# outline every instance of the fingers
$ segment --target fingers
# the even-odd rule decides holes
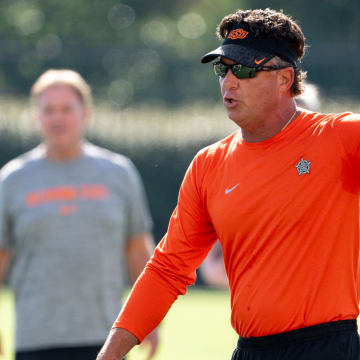
[[[148,335],[144,341],[147,343],[149,343],[150,348],[149,353],[146,359],[147,360],[151,360],[155,354],[157,350],[159,341],[159,338],[157,329]]]
[[[151,360],[154,355],[155,354],[157,349],[158,343],[155,343],[151,342],[150,345],[150,350],[147,358],[145,359],[147,360]]]

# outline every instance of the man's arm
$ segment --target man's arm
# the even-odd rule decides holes
[[[178,297],[185,294],[189,285],[193,284],[196,279],[196,269],[204,259],[216,239],[216,234],[207,212],[204,208],[201,188],[203,181],[204,166],[194,159],[187,172],[179,193],[178,204],[171,217],[167,233],[158,245],[150,262],[146,265],[145,269],[137,280],[128,298],[113,326],[124,330],[120,332],[115,332],[117,340],[124,342],[122,348],[118,349],[116,342],[110,348],[110,339],[115,341],[114,331],[109,338],[108,345],[104,348],[98,360],[111,360],[120,359],[134,344],[126,340],[126,334],[129,341],[129,334],[123,333],[126,330],[132,334],[141,342],[152,330],[158,326]]]
[[[110,332],[106,341],[97,357],[97,360],[121,360],[134,346],[138,344],[138,339],[132,334],[125,329],[117,328],[113,328]]]
[[[154,241],[152,237],[149,233],[146,233],[133,237],[128,241],[126,251],[129,275],[130,275],[130,279],[134,284],[137,279],[144,269],[146,264],[149,260],[154,250]],[[159,339],[158,331],[157,328],[153,331],[145,338],[143,343],[148,345],[150,349],[147,359],[151,359],[157,350]],[[132,345],[135,337],[136,341],[135,346],[138,342],[138,340],[135,336],[123,329],[118,330],[124,330],[119,333],[114,330],[114,339],[118,337],[122,337],[125,331],[127,333],[125,339],[130,340]]]
[[[10,251],[4,249],[0,249],[0,288],[3,284],[5,276],[10,260]]]
[[[152,236],[148,233],[144,233],[133,237],[128,240],[126,248],[126,255],[128,267],[128,270],[131,282],[134,283],[141,273],[152,254],[154,249],[154,242]],[[122,359],[133,347],[139,343],[138,339],[131,333],[124,329],[118,328],[113,328],[110,333],[103,347],[98,356],[97,360],[109,360]],[[158,343],[158,333],[156,329],[144,339],[144,343],[149,343],[150,347],[150,351],[147,359],[151,359],[156,351]]]
[[[133,237],[128,240],[125,251],[128,266],[128,270],[131,282],[134,283],[141,273],[152,254],[154,249],[154,242],[152,236],[148,233],[144,233]],[[117,328],[112,328],[104,345],[98,355],[97,360],[114,360],[118,359],[121,360],[133,347],[139,343],[139,340],[131,333],[125,329]],[[158,339],[157,331],[155,331],[154,335],[150,334],[144,341],[148,340],[150,344],[151,348],[148,359],[150,359],[157,349]]]
[[[126,256],[130,278],[131,282],[134,283],[139,276],[143,270],[146,264],[149,260],[154,250],[154,242],[152,236],[148,233],[143,233],[143,234],[135,236],[129,239],[127,243],[126,250]]]

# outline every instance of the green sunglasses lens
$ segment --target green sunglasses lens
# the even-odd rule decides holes
[[[213,64],[215,75],[221,77],[225,77],[229,68],[232,72],[238,79],[242,79],[255,77],[257,71],[253,68],[247,67],[240,64],[237,64],[229,65],[219,62],[218,62],[213,63]]]
[[[225,77],[228,70],[228,66],[220,62],[215,62],[214,64],[213,62],[214,71],[216,75],[217,76],[221,77]]]
[[[255,77],[256,73],[255,69],[238,64],[237,64],[232,67],[232,71],[235,76],[240,79],[250,78]]]

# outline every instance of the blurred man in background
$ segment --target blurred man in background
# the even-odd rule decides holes
[[[126,263],[132,282],[141,273],[153,250],[153,240],[150,232],[152,224],[142,183],[137,170],[128,158],[93,145],[84,140],[84,133],[91,109],[91,91],[88,85],[78,73],[70,70],[49,70],[40,76],[31,89],[31,102],[43,139],[43,143],[31,151],[9,162],[1,171],[0,214],[0,281],[8,268],[7,279],[15,294],[16,314],[16,360],[90,359],[95,358],[119,308],[126,280]],[[157,335],[156,330],[148,339],[151,346],[149,360],[157,348]]]
[[[231,293],[231,323],[240,338],[231,360],[358,360],[360,355],[356,319],[359,313],[360,285],[359,231],[360,155],[360,114],[322,114],[297,108],[294,98],[301,94],[305,75],[298,65],[305,51],[305,38],[297,23],[280,11],[258,10],[240,10],[223,18],[216,32],[223,41],[220,47],[202,57],[203,64],[212,61],[228,116],[241,128],[226,138],[201,150],[192,161],[181,186],[177,206],[171,218],[168,230],[132,291],[99,355],[98,360],[118,360],[144,338],[163,318],[179,294],[184,294],[195,279],[195,271],[218,238],[220,242]],[[209,326],[216,327],[209,318]]]

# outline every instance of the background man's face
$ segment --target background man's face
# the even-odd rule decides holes
[[[46,89],[39,97],[38,112],[38,117],[42,135],[46,143],[52,148],[61,150],[78,146],[82,139],[84,131],[86,125],[87,111],[75,90],[69,86],[65,85],[55,85]]]

